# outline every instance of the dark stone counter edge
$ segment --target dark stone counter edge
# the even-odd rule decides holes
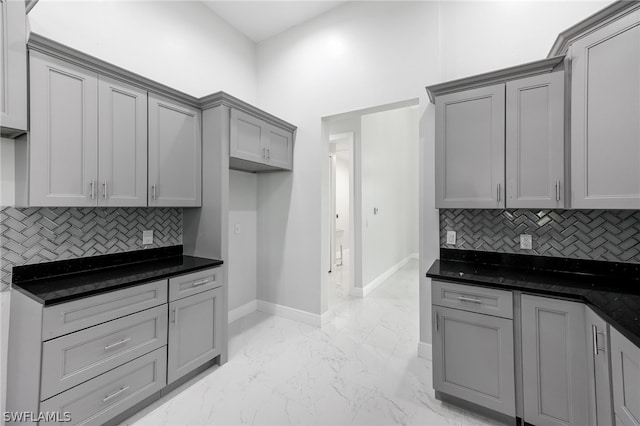
[[[44,305],[49,306],[80,299],[92,296],[122,289],[160,280],[178,276],[222,265],[224,263],[223,260],[198,258],[209,262],[202,263],[196,266],[182,268],[178,271],[167,272],[163,273],[161,272],[151,277],[146,277],[139,279],[134,278],[130,281],[104,288],[95,289],[67,296],[58,297],[54,299],[45,300],[32,293],[26,289],[21,287],[21,283],[17,283],[12,284],[12,289],[18,291],[39,303]],[[184,258],[189,258],[192,256],[180,256]]]
[[[440,261],[436,260],[430,269],[426,274],[426,277],[444,281],[503,290],[513,290],[528,294],[541,295],[565,300],[581,302],[588,306],[604,320],[637,346],[640,347],[640,335],[629,331],[590,300],[587,296],[577,293],[572,293],[568,291],[558,291],[536,288],[532,288],[525,285],[519,285],[511,283],[498,283],[491,281],[485,281],[478,278],[461,277],[439,274],[430,271]]]

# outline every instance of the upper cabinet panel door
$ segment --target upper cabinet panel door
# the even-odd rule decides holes
[[[611,362],[613,391],[614,411],[616,424],[622,426],[640,426],[640,348],[636,346],[614,329],[611,326]]]
[[[505,208],[504,166],[505,157],[504,136],[505,114],[505,85],[502,84],[440,96],[436,100],[436,208]]]
[[[16,136],[27,131],[27,74],[25,12],[25,2],[21,0],[0,0],[0,77],[0,124],[2,128],[2,136]]]
[[[267,148],[267,160],[270,165],[291,171],[293,161],[292,157],[293,153],[293,136],[291,133],[271,125],[266,125],[266,135],[268,139]]]
[[[571,108],[572,207],[595,209],[640,209],[640,11],[636,11],[593,32],[573,44],[571,48],[572,67]]]
[[[97,206],[98,189],[97,176],[97,145],[98,139],[97,112],[97,75],[84,69],[31,50],[30,55],[30,129],[29,202],[30,206]]]
[[[138,207],[147,205],[147,91],[101,76],[99,80],[99,159],[98,204],[104,206],[119,206]]]
[[[201,151],[202,147],[201,134],[201,110],[149,93],[149,104],[149,194],[148,205],[163,207],[196,207],[201,206],[201,174],[202,166]]]
[[[232,108],[230,122],[230,156],[236,158],[261,163],[267,162],[267,155],[265,143],[265,124],[261,119]]]
[[[507,207],[512,208],[565,208],[564,185],[564,72],[557,72],[511,81],[506,84],[506,155]]]

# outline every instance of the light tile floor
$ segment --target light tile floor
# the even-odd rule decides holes
[[[230,351],[228,364],[202,374],[131,418],[126,424],[139,425],[231,425],[245,424],[266,425],[384,425],[400,424],[439,425],[496,425],[494,422],[436,400],[431,384],[431,361],[417,358],[418,328],[418,261],[412,261],[364,299],[350,297],[343,281],[334,274],[330,296],[333,319],[322,329],[258,312],[230,324]]]

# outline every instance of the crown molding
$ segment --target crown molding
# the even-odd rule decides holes
[[[504,83],[510,80],[524,77],[552,72],[564,59],[564,55],[561,55],[511,67],[459,79],[433,85],[426,87],[429,98],[432,103],[435,103],[435,97],[454,92],[495,84]]]

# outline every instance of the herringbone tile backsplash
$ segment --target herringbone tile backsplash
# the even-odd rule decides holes
[[[0,210],[0,290],[5,289],[11,281],[11,273],[13,265],[21,265],[137,250],[145,248],[163,247],[182,244],[182,209],[176,208],[21,208],[6,207]],[[154,244],[142,246],[142,230],[154,230]]]
[[[640,211],[636,210],[476,210],[440,209],[440,247],[494,252],[526,254],[583,259],[640,263]],[[521,250],[519,234],[531,234],[533,242],[531,250]],[[446,244],[446,233],[449,229],[457,232],[457,242],[455,246]]]

